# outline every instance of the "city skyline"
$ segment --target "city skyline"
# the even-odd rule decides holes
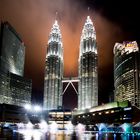
[[[27,47],[26,53],[25,68],[25,75],[29,78],[33,79],[33,86],[35,94],[39,95],[43,93],[44,81],[45,60],[46,52],[46,47],[48,38],[52,23],[53,23],[56,17],[55,14],[57,10],[58,14],[57,18],[59,22],[62,31],[64,51],[64,75],[68,77],[71,76],[78,76],[78,58],[80,42],[80,37],[83,25],[85,20],[88,15],[92,18],[97,34],[97,40],[99,56],[99,93],[102,100],[101,102],[107,102],[107,94],[113,91],[113,47],[116,42],[121,42],[125,40],[135,40],[139,43],[138,37],[139,35],[139,28],[134,24],[138,25],[137,18],[136,18],[138,14],[135,9],[137,9],[134,5],[129,13],[129,8],[131,7],[129,1],[127,6],[119,1],[113,4],[112,3],[112,7],[120,6],[119,11],[106,4],[101,0],[99,2],[95,1],[94,5],[91,5],[90,0],[86,1],[85,0],[74,2],[76,1],[68,1],[60,0],[58,4],[55,0],[51,2],[47,1],[35,2],[31,0],[29,3],[22,1],[19,2],[15,0],[15,1],[6,0],[4,1],[0,1],[0,19],[9,22],[16,30],[21,36],[24,42]],[[90,5],[90,11],[87,10]],[[133,20],[129,19],[133,16]],[[122,22],[123,19],[126,22]],[[113,5],[116,4],[116,6]]]

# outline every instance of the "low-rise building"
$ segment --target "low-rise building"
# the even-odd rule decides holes
[[[140,110],[136,107],[131,105],[129,101],[125,101],[121,102],[115,102],[109,103],[95,107],[88,109],[80,111],[74,111],[72,115],[73,115],[72,121],[75,125],[79,123],[81,123],[87,125],[94,125],[100,123],[106,123],[110,124],[115,123],[121,124],[124,123],[128,123],[137,122],[138,120],[138,114],[140,114]],[[140,118],[140,115],[139,116]]]

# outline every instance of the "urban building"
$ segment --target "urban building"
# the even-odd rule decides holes
[[[98,105],[98,81],[97,62],[97,56],[98,58],[96,39],[96,35],[94,27],[92,22],[89,16],[87,18],[84,26],[82,32],[80,45],[79,62],[79,77],[78,96],[78,109],[80,110],[93,107]]]
[[[27,123],[28,121],[28,117],[26,116],[26,112],[24,108],[24,107],[12,105],[6,104],[0,104],[0,123],[7,123],[5,122],[14,123],[18,123],[22,122]]]
[[[31,79],[27,79],[12,73],[8,72],[7,73],[5,72],[0,69],[0,104],[4,104],[2,103],[8,104],[20,106],[24,106],[26,104],[31,104],[31,99],[32,87],[32,83]]]
[[[117,124],[130,123],[135,122],[135,123],[139,122],[139,116],[140,110],[138,109],[134,106],[133,107],[129,101],[124,101],[122,102],[115,102],[109,103],[95,107],[89,108],[91,109],[87,109],[80,111],[74,111],[72,115],[73,116],[72,121],[73,124],[76,125],[80,123],[86,125],[96,125],[100,123],[109,124]]]
[[[9,84],[8,71],[6,74],[5,70],[4,72],[0,66],[0,103],[3,103],[6,102],[4,103],[8,102],[9,98],[11,99],[10,90]]]
[[[25,51],[25,47],[23,42],[19,36],[13,28],[8,22],[3,22],[5,23],[1,23],[0,32],[0,103],[3,104],[7,104],[19,106],[23,106],[27,103],[30,104],[31,102],[32,82],[30,79],[27,79],[23,77],[24,75],[24,69]]]
[[[24,67],[25,51],[25,47],[23,42],[20,38],[19,36],[14,29],[8,22],[3,22],[5,23],[1,23],[0,36],[0,66],[3,70],[8,71],[17,75],[22,76],[23,76],[24,72]]]
[[[25,104],[31,104],[31,97],[32,87],[32,83],[31,79],[27,79],[17,75],[10,73],[9,74],[9,84],[10,90],[11,100],[10,104],[16,105],[19,106],[25,106]],[[8,100],[8,102],[7,105],[9,102]]]
[[[51,30],[49,37],[47,51],[46,59],[45,70],[44,88],[44,108],[49,110],[53,109],[57,109],[59,107],[57,106],[62,106],[62,87],[63,69],[63,50],[61,36],[60,29],[58,24],[56,20]]]
[[[53,110],[49,110],[49,111],[44,113],[44,118],[47,118],[47,120],[46,120],[49,125],[54,125],[52,124],[56,123],[58,129],[66,129],[69,123],[70,125],[72,117],[72,112],[70,110],[66,109],[55,109]]]
[[[140,76],[139,72],[140,70],[140,53],[136,41],[132,41],[134,42],[123,42],[122,44],[120,43],[116,43],[114,47],[114,78],[115,96],[115,100],[118,101],[123,101],[127,100],[131,102],[131,104],[136,106],[140,108]]]

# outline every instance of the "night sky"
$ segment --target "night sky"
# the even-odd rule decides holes
[[[46,52],[48,37],[52,26],[54,22],[55,18],[57,19],[61,29],[64,52],[64,76],[69,77],[78,76],[78,62],[79,48],[81,32],[87,16],[90,15],[91,18],[95,27],[97,40],[99,57],[98,58],[98,66],[99,88],[99,104],[108,102],[108,95],[112,93],[114,88],[113,87],[113,49],[115,42],[121,42],[125,40],[130,41],[136,40],[139,44],[140,40],[140,24],[139,20],[140,16],[138,0],[128,1],[130,0],[27,0],[0,0],[0,20],[4,21],[8,21],[15,29],[20,35],[22,39],[26,46],[25,71],[25,77],[32,79],[33,85],[33,96],[32,101],[39,103],[42,99],[43,95],[44,83],[44,73]],[[74,91],[69,89],[70,92],[67,92],[64,96],[64,107],[74,108],[76,104],[76,95],[74,95]],[[56,16],[55,12],[59,12],[58,13],[57,17]]]

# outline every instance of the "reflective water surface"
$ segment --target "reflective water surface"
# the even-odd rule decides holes
[[[140,134],[136,134],[132,133],[128,134],[122,133],[98,133],[86,131],[80,134],[79,132],[69,132],[61,130],[58,131],[54,133],[46,132],[45,132],[40,129],[29,129],[23,130],[25,129],[15,131],[7,130],[6,129],[2,131],[0,136],[0,140],[140,140]]]
[[[36,126],[31,123],[30,122],[25,125],[26,124],[18,124],[18,127],[13,126],[15,125],[9,126],[1,127],[0,132],[0,140],[140,140],[140,127],[132,127],[132,125],[128,124],[124,124],[117,127],[116,127],[112,125],[107,126],[104,124],[98,124],[96,128],[92,126],[87,128],[85,125],[79,124],[76,126],[74,126],[70,123],[68,124],[64,130],[60,130],[55,122],[50,125],[49,126],[46,122],[42,121],[39,125]]]

